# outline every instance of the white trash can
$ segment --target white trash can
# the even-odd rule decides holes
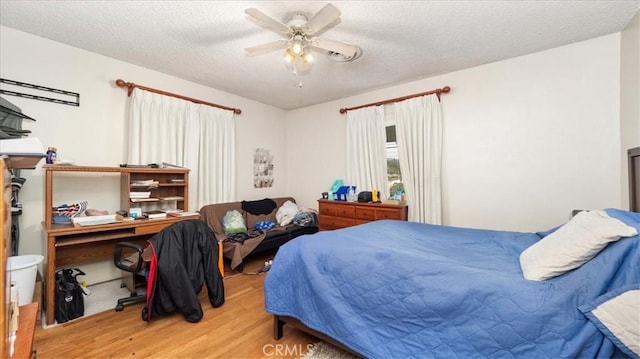
[[[42,262],[44,257],[41,255],[21,255],[8,257],[7,266],[7,271],[9,272],[11,281],[18,287],[18,301],[19,305],[24,305],[32,302],[38,265]]]

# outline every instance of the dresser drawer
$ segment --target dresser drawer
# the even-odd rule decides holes
[[[355,220],[351,218],[345,218],[322,215],[322,213],[319,217],[319,226],[321,230],[326,230],[337,229],[351,226],[355,225]]]
[[[391,219],[396,220],[407,220],[407,205],[392,205],[365,203],[337,201],[331,201],[324,199],[318,200],[319,230],[330,230],[348,227],[366,223],[377,220]]]
[[[387,219],[391,219],[402,220],[403,218],[403,214],[402,210],[398,209],[399,210],[393,209],[383,209],[379,208],[381,209],[376,209],[376,214],[375,218],[376,220]]]
[[[329,204],[322,204],[319,208],[319,214],[322,215],[334,216],[343,217],[354,218],[355,214],[355,207],[351,205]]]
[[[356,207],[355,210],[355,218],[360,219],[368,220],[371,221],[375,219],[376,219],[376,209],[374,208],[360,207]]]

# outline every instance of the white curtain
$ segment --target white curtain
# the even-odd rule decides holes
[[[401,173],[406,193],[406,198],[409,209],[409,221],[437,224],[442,224],[441,175],[442,149],[442,116],[440,103],[437,95],[429,95],[406,100],[394,104],[394,109],[396,125],[396,135]]]
[[[132,93],[129,111],[129,135],[127,164],[169,163],[190,169],[189,180],[189,211],[196,211],[206,204],[235,201],[235,129],[233,112],[172,97],[157,94],[135,88]]]
[[[386,137],[384,117],[384,110],[382,106],[374,106],[347,112],[347,181],[347,185],[356,184],[356,192],[369,191],[376,189],[381,192],[381,198],[386,198],[387,180],[386,149]]]

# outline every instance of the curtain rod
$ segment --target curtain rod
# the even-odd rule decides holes
[[[139,85],[132,82],[126,82],[121,79],[117,79],[115,82],[117,86],[123,88],[127,87],[128,96],[130,96],[134,88],[139,88],[151,92],[159,94],[173,97],[193,102],[199,104],[201,104],[232,111],[236,114],[241,114],[241,109],[228,107],[188,97],[164,91],[160,90]]]
[[[403,101],[411,98],[435,94],[440,98],[440,93],[447,93],[451,91],[449,85],[444,87],[429,91],[406,96],[367,104],[349,108],[342,108],[338,111],[343,114],[349,111],[366,107],[383,105]]]

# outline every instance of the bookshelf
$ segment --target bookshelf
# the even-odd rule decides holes
[[[53,222],[53,186],[55,174],[65,172],[90,173],[120,173],[120,209],[128,212],[133,207],[140,207],[144,209],[153,205],[174,204],[179,209],[188,211],[189,169],[183,168],[148,168],[112,167],[61,165],[44,165],[45,177],[45,203],[44,224],[45,228],[52,228]],[[129,192],[147,191],[151,192],[149,200],[136,202],[131,200]],[[156,187],[151,187],[144,185],[136,185],[137,181],[152,180],[158,182]]]
[[[133,207],[141,207],[143,212],[160,209],[167,206],[185,211],[188,211],[188,200],[189,170],[182,168],[165,168],[161,169],[147,168],[131,168],[121,174],[121,209],[128,212]],[[148,198],[132,198],[131,192],[138,193],[149,193]]]

